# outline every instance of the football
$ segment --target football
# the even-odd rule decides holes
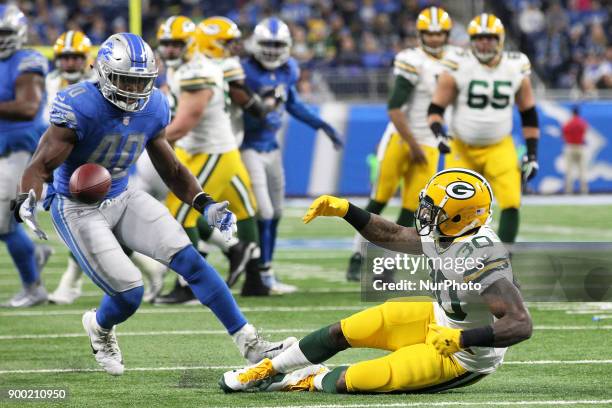
[[[95,163],[86,163],[75,170],[71,176],[69,184],[70,192],[73,198],[83,203],[92,204],[102,201],[109,191],[111,184],[111,175],[107,169]]]

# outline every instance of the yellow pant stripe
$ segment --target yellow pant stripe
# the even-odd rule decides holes
[[[246,209],[249,216],[254,216],[256,212],[255,206],[251,201],[249,195],[248,190],[244,182],[239,178],[241,177],[237,176],[232,177],[231,183],[237,193],[239,198],[240,198],[243,205]]]
[[[211,154],[213,155],[208,156],[200,172],[196,177],[200,185],[203,186],[208,178],[213,172],[215,168],[219,162],[220,155],[216,154]],[[182,203],[177,213],[176,219],[183,225],[188,214],[191,207],[188,203]]]

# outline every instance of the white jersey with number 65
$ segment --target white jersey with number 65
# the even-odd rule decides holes
[[[515,101],[515,94],[520,88],[523,79],[531,74],[531,67],[527,56],[519,52],[503,52],[500,61],[496,66],[490,67],[481,63],[468,51],[462,57],[455,60],[448,59],[457,64],[459,68],[449,71],[456,83],[458,93],[454,103],[453,117],[450,126],[450,135],[470,145],[485,146],[497,143],[505,136],[511,134],[513,118],[513,108]]]

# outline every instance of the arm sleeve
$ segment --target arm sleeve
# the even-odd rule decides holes
[[[300,99],[295,86],[291,86],[288,90],[288,98],[286,104],[286,109],[292,116],[313,128],[318,129],[325,125],[325,122],[317,115]]]
[[[388,100],[387,106],[389,110],[394,109],[401,108],[408,100],[415,86],[408,80],[404,77],[399,75],[396,76],[393,88]]]

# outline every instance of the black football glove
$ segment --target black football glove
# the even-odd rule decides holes
[[[450,138],[446,133],[441,123],[439,122],[434,122],[429,126],[436,137],[438,144],[438,148],[441,154],[446,154],[450,153]]]

